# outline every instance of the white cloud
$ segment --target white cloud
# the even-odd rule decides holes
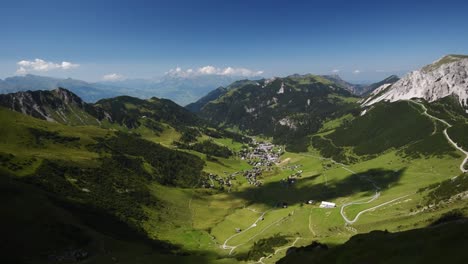
[[[58,69],[67,70],[79,67],[79,64],[75,64],[70,62],[64,61],[60,63],[56,63],[39,59],[35,58],[37,59],[31,61],[27,60],[22,60],[17,63],[18,67],[19,67],[16,72],[18,74],[26,74],[30,72],[36,71],[37,72],[45,72]]]
[[[238,76],[249,77],[263,75],[263,71],[256,71],[244,68],[232,68],[234,67],[219,68],[209,65],[195,69],[191,69],[183,70],[180,66],[170,70],[165,74],[167,75],[179,77],[189,77],[205,75],[213,75],[234,76]]]
[[[102,77],[103,80],[106,81],[117,81],[124,80],[125,78],[124,76],[116,73],[109,73],[111,74],[107,74]]]
[[[334,69],[333,68],[332,73],[338,73],[341,71],[338,69]]]
[[[358,74],[362,72],[361,71],[357,69],[353,71],[354,74]]]

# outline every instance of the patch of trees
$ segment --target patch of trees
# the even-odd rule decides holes
[[[152,166],[152,174],[161,184],[182,187],[193,187],[197,185],[204,165],[204,161],[198,157],[185,152],[173,150],[152,142],[143,139],[129,133],[118,132],[115,137],[105,139],[101,137],[96,145],[91,147],[97,151],[103,151],[110,152],[114,154],[129,155],[143,158],[146,162]]]
[[[180,142],[184,143],[185,144],[191,143],[197,141],[197,137],[201,136],[201,134],[198,129],[194,128],[187,127],[182,133],[180,140]]]
[[[468,190],[468,174],[465,173],[455,178],[450,179],[437,183],[428,186],[424,188],[419,189],[418,192],[429,191],[425,197],[427,204],[437,204],[442,201],[448,200],[453,196],[460,193],[464,192]]]
[[[45,142],[49,141],[50,142],[57,144],[73,145],[77,145],[80,138],[78,137],[73,137],[60,135],[58,132],[45,130],[36,128],[29,128],[29,131],[33,137],[33,144],[40,146],[44,146]]]
[[[261,257],[265,257],[269,255],[270,254],[274,253],[275,247],[279,247],[284,245],[288,243],[288,241],[285,236],[283,236],[279,234],[275,234],[274,236],[267,238],[261,239],[254,243],[253,247],[250,249],[246,255],[242,257],[245,260],[258,261]]]
[[[315,136],[313,137],[312,138],[312,146],[320,151],[320,153],[322,156],[330,158],[338,162],[347,162],[346,156],[345,156],[343,148],[335,146],[331,140],[320,136]]]
[[[179,142],[175,142],[175,145],[180,148],[198,151],[198,152],[206,154],[210,156],[215,156],[219,157],[228,158],[233,155],[233,153],[229,148],[217,144],[211,140],[204,140],[206,141],[199,142],[192,144],[184,144]]]
[[[467,137],[468,131],[468,123],[458,123],[460,124],[456,124],[449,128],[448,129],[447,131],[450,137],[461,147],[465,150],[468,150],[468,135]]]
[[[421,156],[428,157],[432,156],[441,157],[444,155],[449,155],[455,158],[460,157],[455,148],[450,144],[442,133],[442,131],[433,135],[431,135],[422,140],[416,142],[397,152],[400,156],[414,158],[420,158]]]
[[[36,185],[60,198],[75,201],[105,210],[115,216],[131,225],[136,225],[147,218],[142,206],[153,206],[157,204],[156,199],[151,195],[147,185],[148,181],[147,176],[139,174],[140,170],[134,170],[134,166],[131,165],[132,161],[121,158],[109,157],[101,159],[101,166],[94,168],[83,168],[74,163],[64,164],[63,162],[44,160],[41,165],[34,174],[24,179],[27,182]],[[141,161],[133,161],[138,164]]]
[[[206,128],[202,131],[207,135],[214,138],[229,138],[240,143],[248,144],[252,141],[251,138],[238,133],[229,131],[225,129],[218,129]]]

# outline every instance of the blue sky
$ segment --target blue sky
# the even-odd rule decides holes
[[[264,76],[282,76],[295,73],[329,74],[335,72],[350,81],[372,81],[382,79],[391,74],[401,74],[429,63],[448,53],[468,54],[468,3],[464,1],[337,1],[329,0],[307,1],[207,1],[201,0],[195,1],[85,1],[40,1],[2,0],[0,7],[0,77],[13,76],[21,66],[17,63],[24,60],[25,72],[42,75],[73,78],[95,81],[102,79],[104,75],[114,74],[130,78],[148,78],[161,76],[173,68],[194,69],[210,65],[223,71],[226,67],[249,69],[253,72],[262,71]],[[42,69],[33,63],[35,59],[43,59]]]

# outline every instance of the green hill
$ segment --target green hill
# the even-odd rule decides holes
[[[312,138],[312,144],[315,148],[319,149],[322,155],[329,157],[341,162],[355,162],[357,157],[365,157],[369,158],[386,151],[407,147],[401,152],[407,155],[413,155],[424,154],[425,156],[451,154],[458,157],[454,149],[446,140],[442,133],[443,125],[435,122],[426,116],[422,114],[423,110],[413,103],[405,101],[392,103],[380,103],[367,110],[364,115],[360,116],[349,122],[337,128],[330,133],[323,135],[317,135]]]
[[[230,89],[227,93],[205,105],[200,112],[200,116],[223,127],[234,127],[255,135],[262,135],[273,138],[274,142],[288,145],[290,150],[303,150],[307,148],[307,142],[303,139],[308,135],[317,132],[324,121],[329,118],[336,118],[357,109],[357,98],[353,97],[351,93],[337,84],[319,76],[311,75],[293,75],[283,78],[277,78],[243,83],[238,87]]]

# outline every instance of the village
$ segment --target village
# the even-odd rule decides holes
[[[242,176],[247,180],[248,184],[257,187],[261,187],[263,183],[262,178],[264,172],[272,171],[274,167],[281,164],[281,156],[284,152],[284,148],[280,146],[277,146],[269,142],[257,142],[254,138],[251,143],[243,148],[236,154],[241,160],[245,160],[252,168],[231,173],[224,172],[224,176],[212,173],[207,174],[207,179],[203,182],[202,187],[211,189],[226,190],[230,192],[233,185],[233,182],[237,180],[237,177]],[[302,176],[303,170],[301,169],[302,165],[300,164],[289,165],[280,166],[282,170],[288,170],[293,172],[289,176],[280,180],[281,184],[286,188],[289,188],[295,184]],[[319,207],[322,208],[332,208],[337,206],[334,203],[322,201]],[[289,205],[284,202],[279,202],[277,206],[285,208]],[[303,202],[310,205],[318,203],[313,200],[308,200]]]
[[[208,173],[208,179],[201,185],[205,188],[217,188],[221,190],[227,189],[229,192],[237,176],[242,175],[247,180],[248,184],[258,187],[262,185],[261,179],[263,172],[273,170],[275,164],[280,163],[280,156],[284,153],[284,149],[268,142],[257,142],[254,138],[251,143],[240,151],[237,154],[240,159],[246,161],[253,168],[246,170],[240,171],[229,174],[224,172],[225,176],[221,176],[213,173]]]

